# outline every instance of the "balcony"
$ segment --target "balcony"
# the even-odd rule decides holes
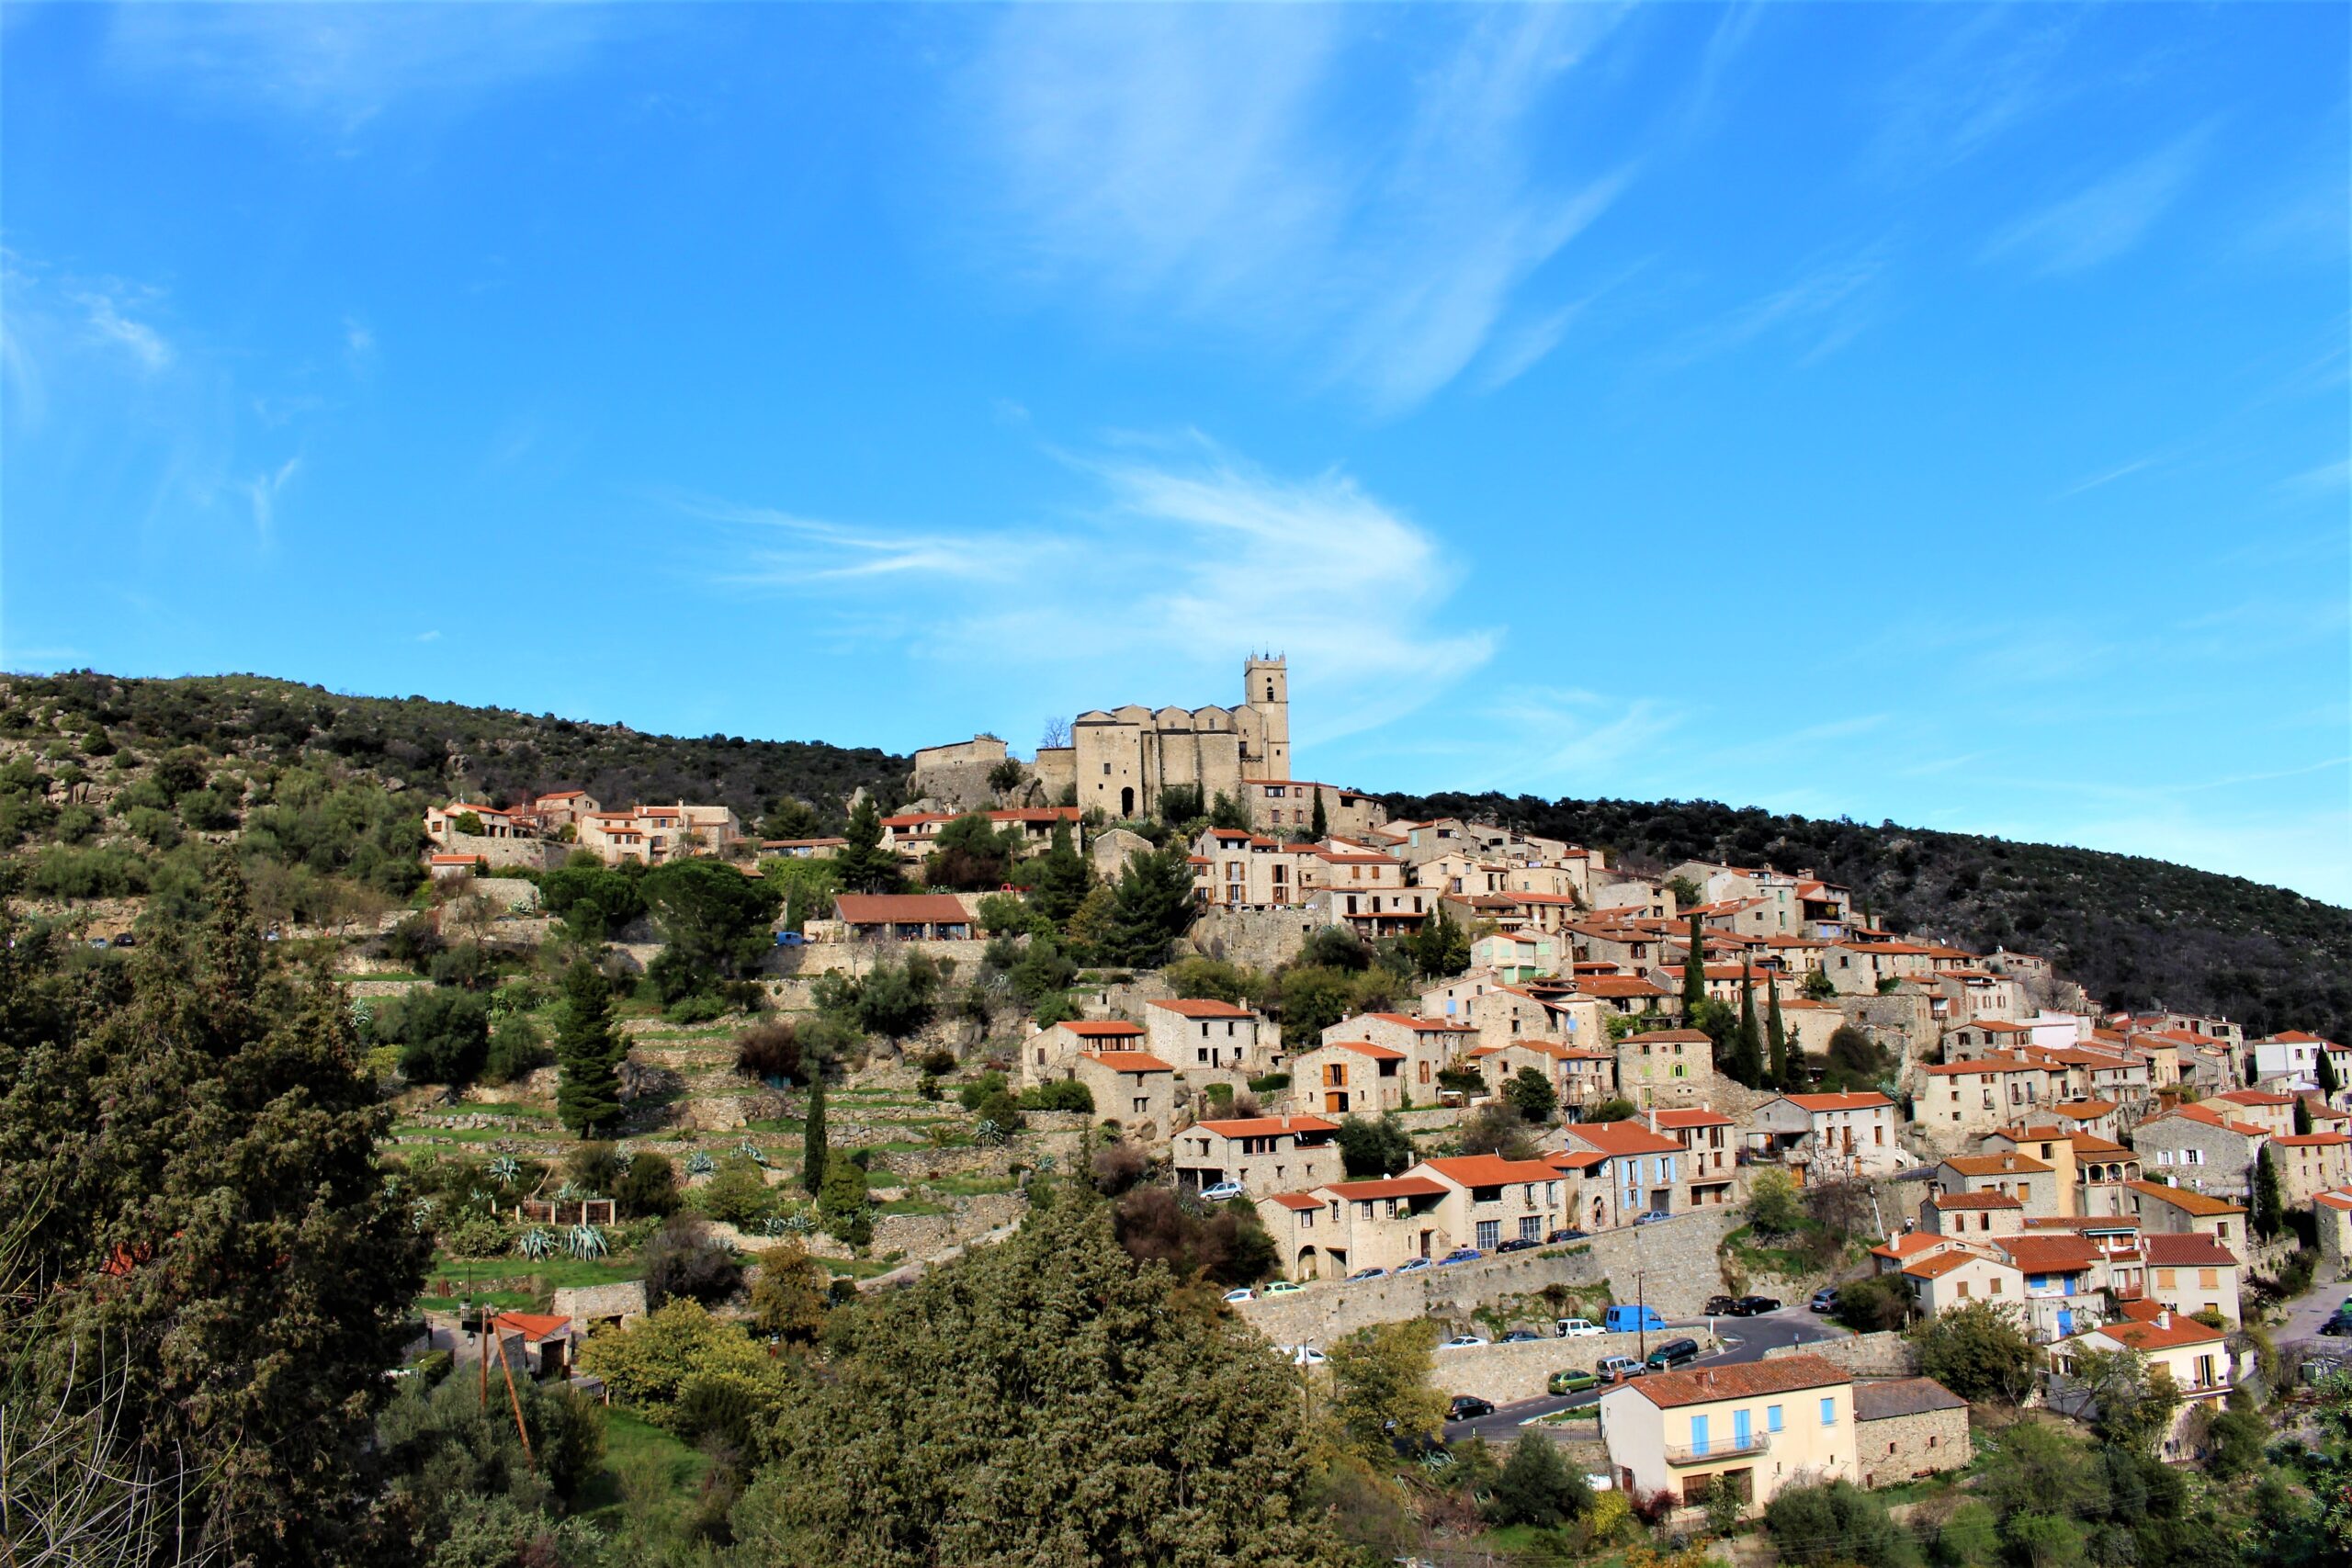
[[[1768,1432],[1756,1432],[1744,1441],[1730,1438],[1700,1444],[1668,1446],[1665,1450],[1666,1463],[1672,1466],[1690,1465],[1759,1454],[1770,1449],[1771,1434]]]

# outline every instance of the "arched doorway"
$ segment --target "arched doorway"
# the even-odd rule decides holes
[[[1132,786],[1122,787],[1121,795],[1121,817],[1131,819],[1135,817],[1135,792]]]
[[[1292,1276],[1295,1280],[1304,1281],[1320,1279],[1319,1260],[1317,1250],[1312,1245],[1300,1250]]]

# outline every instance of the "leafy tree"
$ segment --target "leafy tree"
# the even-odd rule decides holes
[[[1317,928],[1303,945],[1295,962],[1302,965],[1329,967],[1353,973],[1367,971],[1374,962],[1375,953],[1351,931],[1337,924]]]
[[[1109,930],[1102,955],[1106,961],[1141,967],[1153,967],[1165,961],[1172,942],[1190,927],[1195,908],[1189,853],[1182,842],[1173,842],[1161,849],[1132,857],[1121,870]]]
[[[1688,919],[1687,949],[1683,969],[1681,1000],[1683,1017],[1687,1023],[1699,1016],[1707,998],[1704,973],[1704,945],[1702,918],[1694,911]]]
[[[813,1196],[820,1191],[830,1157],[827,1125],[824,1080],[820,1073],[811,1083],[808,1103],[805,1114],[803,1156],[799,1179],[804,1190]]]
[[[1807,974],[1801,988],[1801,994],[1807,999],[1818,1001],[1834,1000],[1838,994],[1834,981],[1825,971],[1816,969]]]
[[[743,1030],[735,1038],[736,1070],[763,1082],[792,1081],[801,1077],[807,1059],[796,1023],[787,1018],[764,1020]]]
[[[1188,999],[1213,999],[1238,1006],[1262,984],[1257,975],[1226,960],[1191,954],[1167,966],[1162,975],[1177,998]]]
[[[2284,1192],[2272,1146],[2266,1143],[2257,1155],[2252,1187],[2252,1200],[2249,1222],[2256,1233],[2266,1239],[2275,1238],[2284,1231],[2286,1224]]]
[[[921,952],[910,952],[900,964],[876,964],[855,986],[855,1018],[861,1028],[896,1039],[913,1033],[931,1020],[943,976],[941,966]]]
[[[2261,1470],[2270,1429],[2243,1388],[2231,1391],[2226,1408],[2212,1420],[2207,1434],[2211,1455],[2207,1469],[2218,1479],[2228,1480]]]
[[[1321,1560],[1320,1538],[1299,1505],[1309,1476],[1298,1383],[1254,1334],[1217,1315],[1176,1308],[1167,1271],[1136,1262],[1117,1246],[1102,1205],[1065,1196],[1029,1218],[1015,1237],[929,1271],[912,1286],[858,1307],[833,1340],[835,1378],[810,1386],[786,1411],[775,1433],[776,1460],[750,1485],[729,1519],[740,1550],[753,1562],[845,1562],[890,1568],[952,1562],[1125,1563],[1140,1568],[1237,1562],[1283,1568]]]
[[[560,1073],[556,1107],[561,1122],[583,1138],[616,1122],[620,1114],[618,1066],[628,1053],[626,1043],[613,1027],[611,984],[594,964],[582,958],[565,973],[563,1007],[557,1031],[555,1052]]]
[[[803,840],[820,836],[823,830],[823,817],[816,808],[802,800],[787,795],[773,800],[760,828],[762,837],[774,840]]]
[[[1114,887],[1109,883],[1096,882],[1069,919],[1066,929],[1072,951],[1079,955],[1090,957],[1105,953],[1112,939],[1117,902]]]
[[[502,1386],[496,1404],[481,1401],[472,1378],[450,1378],[433,1385],[412,1378],[378,1417],[374,1443],[390,1479],[380,1517],[413,1562],[515,1562],[517,1548],[561,1529],[558,1515],[574,1502],[601,1468],[605,1443],[603,1407],[567,1387],[540,1385],[516,1369],[511,1404]],[[531,1446],[526,1455],[516,1431],[514,1410],[518,1408]],[[469,1553],[489,1544],[500,1554],[482,1559]]]
[[[413,990],[396,1004],[379,1010],[373,1030],[379,1040],[400,1045],[399,1069],[410,1081],[461,1085],[470,1082],[482,1066],[489,1048],[487,1003],[479,995],[436,988]]]
[[[1933,1378],[1971,1403],[1996,1401],[2015,1404],[2030,1392],[2034,1358],[2032,1347],[2012,1309],[1985,1301],[1973,1301],[1933,1316],[1915,1331],[1921,1374]]]
[[[1384,1114],[1375,1121],[1353,1114],[1340,1120],[1337,1138],[1346,1175],[1354,1179],[1375,1179],[1398,1174],[1411,1166],[1417,1158],[1411,1136],[1393,1114]]]
[[[1325,1030],[1351,1013],[1354,989],[1351,977],[1342,970],[1316,965],[1302,965],[1285,969],[1279,977],[1278,993],[1285,1040],[1319,1041]]]
[[[1022,765],[1012,758],[1007,758],[993,765],[987,776],[988,786],[1000,796],[1007,796],[1021,786],[1024,774]]]
[[[752,1226],[775,1213],[777,1191],[767,1183],[763,1168],[746,1156],[729,1156],[710,1179],[691,1192],[693,1205],[709,1218],[741,1227]]]
[[[1430,1384],[1437,1327],[1431,1320],[1417,1319],[1361,1328],[1332,1344],[1327,1355],[1333,1385],[1332,1416],[1344,1440],[1363,1458],[1381,1463],[1391,1458],[1393,1444],[1436,1438],[1442,1431],[1447,1398]]]
[[[1883,1501],[1841,1479],[1827,1483],[1782,1488],[1765,1507],[1764,1523],[1782,1562],[1793,1564],[1852,1563],[1863,1568],[1911,1568],[1919,1559],[1912,1538],[1893,1520]]]
[[[1769,1168],[1758,1169],[1751,1182],[1747,1213],[1750,1223],[1760,1236],[1778,1237],[1794,1235],[1803,1227],[1804,1210],[1795,1183],[1786,1172]]]
[[[1819,1087],[1826,1092],[1842,1092],[1872,1089],[1889,1073],[1892,1064],[1888,1054],[1865,1031],[1850,1023],[1840,1025],[1832,1034],[1826,1046],[1826,1066]]]
[[[1018,896],[1001,893],[989,893],[978,900],[975,915],[978,925],[993,936],[1032,933],[1042,934],[1054,929],[1027,901]]]
[[[480,1077],[484,1084],[500,1085],[519,1080],[551,1059],[538,1028],[526,1013],[512,1010],[501,1017],[490,1038],[488,1050]]]
[[[1057,1080],[1032,1086],[1022,1092],[1015,1102],[1024,1111],[1071,1111],[1091,1113],[1096,1109],[1092,1093],[1085,1084],[1073,1078]]]
[[[1502,1097],[1526,1122],[1535,1126],[1548,1125],[1558,1108],[1558,1096],[1553,1085],[1541,1070],[1530,1066],[1521,1068],[1502,1086]]]
[[[835,853],[833,863],[842,890],[855,893],[888,893],[900,891],[903,882],[896,852],[884,844],[879,808],[870,795],[859,799],[844,829],[845,845]]]
[[[369,1442],[430,1248],[376,1153],[390,1125],[339,992],[266,948],[232,859],[211,855],[193,924],[154,920],[129,960],[90,964],[84,950],[0,917],[0,1210],[17,1220],[13,1277],[45,1285],[0,1296],[0,1364],[18,1372],[27,1405],[101,1422],[106,1399],[131,1464],[149,1474],[189,1476],[185,1547],[256,1568],[361,1558],[373,1551],[363,1500],[381,1462]]]
[[[742,1269],[729,1250],[711,1236],[704,1222],[695,1215],[673,1215],[644,1245],[640,1252],[648,1306],[656,1309],[672,1298],[687,1298],[710,1306],[732,1297],[741,1285]]]
[[[763,1413],[778,1413],[792,1394],[789,1373],[736,1324],[714,1317],[699,1303],[674,1299],[626,1329],[602,1331],[589,1337],[581,1354],[581,1368],[603,1379],[614,1395],[662,1426],[673,1426],[679,1397],[695,1381],[712,1378],[745,1389]]]
[[[2181,1403],[2181,1395],[2168,1371],[2159,1365],[2152,1365],[2143,1352],[2128,1347],[2113,1351],[2080,1348],[2074,1352],[2072,1380],[2092,1401],[2091,1427],[2103,1444],[2142,1454],[2150,1454],[2169,1429]]]
[[[642,892],[664,940],[664,949],[649,969],[666,1002],[714,990],[720,980],[735,978],[756,968],[772,944],[769,928],[776,908],[777,891],[723,863],[690,857],[654,867],[642,879]]]
[[[1471,943],[1468,933],[1453,920],[1442,900],[1434,917],[1406,941],[1418,973],[1441,979],[1460,974],[1469,966]]]
[[[1784,1092],[1793,1092],[1803,1088],[1803,1069],[1792,1047],[1778,996],[1777,976],[1769,982],[1766,1029],[1769,1055],[1766,1080],[1769,1086]]]
[[[830,1274],[796,1242],[786,1242],[758,1254],[759,1275],[751,1288],[752,1320],[757,1330],[796,1344],[812,1344],[823,1331],[829,1305]]]
[[[1000,833],[985,813],[974,812],[956,817],[940,829],[933,850],[926,861],[925,877],[932,886],[968,891],[998,887],[1009,881],[1012,867],[1020,855],[1023,842],[1018,829]]]
[[[1839,1324],[1858,1333],[1899,1330],[1908,1323],[1911,1312],[1910,1292],[1894,1276],[1876,1275],[1840,1285],[1833,1315]]]
[[[1509,1159],[1532,1159],[1537,1150],[1524,1120],[1515,1106],[1508,1103],[1491,1103],[1480,1106],[1461,1125],[1458,1143],[1463,1155],[1496,1154]]]
[[[820,1223],[828,1234],[854,1247],[863,1247],[872,1240],[872,1220],[866,1172],[853,1157],[827,1158],[816,1202]]]
[[[1628,1100],[1619,1097],[1612,1097],[1590,1108],[1589,1112],[1582,1117],[1583,1121],[1595,1123],[1628,1120],[1637,1114],[1637,1108]]]
[[[1261,1226],[1249,1199],[1235,1199],[1204,1215],[1164,1185],[1136,1187],[1122,1197],[1115,1209],[1115,1234],[1122,1247],[1139,1261],[1163,1265],[1182,1281],[1208,1280],[1222,1286],[1253,1283],[1273,1272],[1280,1261],[1273,1242]]]
[[[674,1168],[668,1156],[656,1151],[640,1149],[612,1180],[610,1193],[626,1215],[665,1217],[677,1211],[680,1201]]]
[[[1219,829],[1235,831],[1249,831],[1252,826],[1248,807],[1227,792],[1219,791],[1214,797],[1209,813],[1210,826]]]
[[[1585,1514],[1590,1508],[1592,1494],[1582,1473],[1569,1469],[1561,1446],[1541,1433],[1524,1432],[1514,1444],[1488,1495],[1486,1510],[1488,1519],[1502,1526],[1524,1525],[1549,1530]]]

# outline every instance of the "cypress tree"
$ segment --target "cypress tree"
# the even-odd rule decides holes
[[[2335,1106],[2341,1085],[2340,1077],[2332,1060],[2332,1052],[2324,1043],[2317,1054],[2317,1081],[2321,1091],[2328,1105]]]
[[[1683,1021],[1686,1027],[1696,1027],[1707,997],[1704,972],[1703,944],[1701,916],[1694,912],[1689,919],[1688,952],[1684,967],[1682,993]]]
[[[812,1195],[819,1192],[823,1182],[829,1154],[823,1074],[820,1070],[812,1079],[810,1097],[805,1118],[803,1160],[800,1179],[802,1187]]]
[[[2301,1136],[2310,1134],[2313,1129],[2313,1120],[2308,1100],[2298,1095],[2292,1109],[2292,1123],[2295,1135]]]
[[[1752,974],[1747,962],[1743,960],[1740,1017],[1736,1039],[1734,1077],[1747,1087],[1755,1088],[1761,1086],[1765,1074],[1763,1050],[1758,1018],[1753,1002]]]
[[[2272,1147],[2267,1143],[2258,1154],[2254,1184],[2251,1221],[2256,1232],[2267,1239],[2278,1235],[2285,1226],[2285,1202],[2279,1176]]]
[[[1328,829],[1328,819],[1320,787],[1317,785],[1314,795],[1310,823],[1310,830],[1314,838],[1319,840],[1326,836]]]
[[[560,1122],[583,1138],[617,1119],[620,1111],[618,1068],[627,1048],[613,1028],[611,985],[600,969],[583,958],[573,963],[564,980],[565,1005],[558,1026],[555,1051],[560,1073],[557,1107]]]
[[[1767,1039],[1770,1052],[1770,1086],[1784,1092],[1799,1089],[1801,1073],[1793,1058],[1778,998],[1776,976],[1768,986]]]

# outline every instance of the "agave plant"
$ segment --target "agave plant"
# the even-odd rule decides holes
[[[717,1163],[712,1155],[703,1151],[697,1151],[688,1156],[685,1163],[685,1168],[690,1175],[708,1175],[716,1172]]]
[[[771,1214],[763,1218],[760,1224],[760,1234],[769,1238],[779,1237],[788,1233],[789,1225],[785,1216]]]
[[[624,1173],[630,1168],[636,1157],[636,1151],[623,1145],[616,1151],[615,1156],[616,1167]]]
[[[609,1246],[601,1229],[594,1225],[582,1224],[568,1228],[564,1243],[565,1250],[574,1257],[584,1260],[606,1257],[609,1253]]]
[[[438,1210],[438,1203],[429,1197],[416,1200],[411,1206],[412,1229],[418,1233],[424,1233],[429,1229]]]
[[[369,1001],[365,998],[352,1000],[347,1010],[349,1020],[354,1028],[364,1034],[369,1030],[372,1024],[372,1008]]]
[[[1449,1451],[1438,1450],[1423,1454],[1419,1461],[1422,1468],[1432,1476],[1442,1475],[1450,1471],[1456,1461],[1454,1455]]]
[[[812,1217],[805,1213],[795,1213],[785,1217],[783,1223],[786,1228],[797,1234],[808,1234],[816,1230],[815,1222]]]
[[[576,1181],[567,1180],[559,1188],[554,1200],[559,1202],[571,1202],[583,1201],[595,1196],[592,1191]]]
[[[982,1118],[974,1125],[974,1140],[980,1145],[992,1146],[1002,1145],[1006,1140],[1005,1131],[994,1119]]]
[[[502,1155],[489,1162],[486,1172],[503,1187],[510,1186],[519,1179],[521,1169],[520,1163],[512,1155]]]
[[[1039,1173],[1051,1174],[1057,1167],[1057,1156],[1049,1153],[1040,1156],[1035,1162],[1035,1168]]]
[[[758,1166],[764,1167],[768,1164],[766,1156],[751,1137],[745,1136],[737,1146],[737,1153]]]
[[[557,1242],[553,1234],[542,1226],[532,1226],[523,1232],[514,1241],[514,1249],[526,1258],[535,1260],[543,1260],[553,1256],[557,1250]]]

